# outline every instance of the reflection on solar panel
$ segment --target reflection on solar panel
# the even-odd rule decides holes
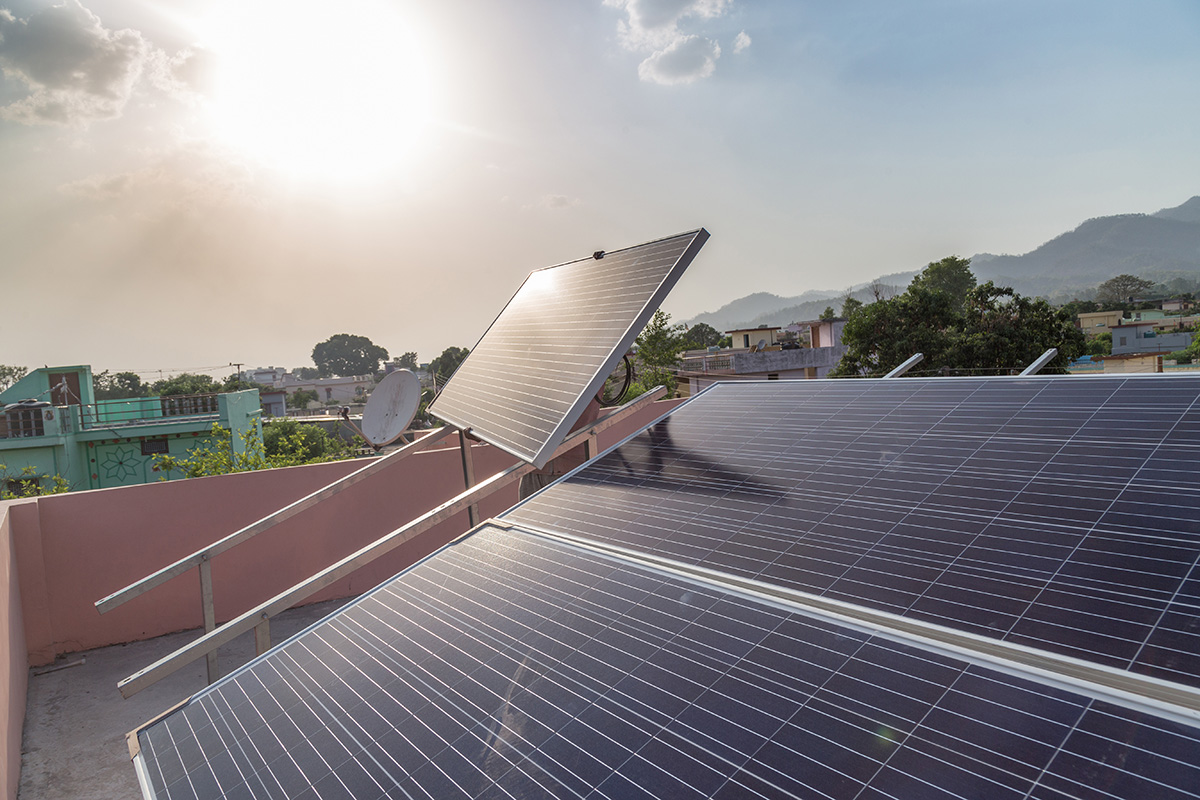
[[[718,385],[605,455],[200,694],[137,733],[139,775],[148,798],[752,797],[841,798],[1200,798],[1200,585],[1197,504],[1200,500],[1200,377],[1106,377],[762,382]]]
[[[1200,406],[1200,377],[1111,377],[809,381],[721,385],[691,401],[658,425],[506,515],[510,519],[665,558],[1200,687]]]
[[[541,468],[545,464],[617,362],[622,357],[709,236],[703,229],[605,254],[602,259],[588,258],[532,272],[429,409],[435,416]]]
[[[139,735],[145,775],[155,797],[518,798],[547,797],[1056,797],[1060,796],[1191,797],[1200,785],[1200,732],[1189,725],[1082,693],[1072,692],[752,598],[517,532],[485,527],[205,692]]]

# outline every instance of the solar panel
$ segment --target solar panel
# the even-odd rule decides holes
[[[557,448],[617,362],[624,354],[709,236],[701,229],[605,254],[599,259],[591,257],[532,272],[429,408],[436,417],[541,468]]]
[[[723,384],[687,402],[671,416],[503,515],[511,522],[564,533],[629,552],[689,565],[1192,686],[1200,686],[1200,407],[1200,376],[1071,377],[806,381]]]
[[[1192,722],[1080,687],[1053,686],[1021,674],[808,613],[800,609],[523,532],[486,525],[213,686],[137,734],[139,772],[148,798],[450,798],[617,797],[1046,798],[1066,796],[1183,798],[1200,796],[1200,729]]]

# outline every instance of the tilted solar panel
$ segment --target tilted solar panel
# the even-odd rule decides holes
[[[665,797],[997,798],[1118,797],[1200,797],[1200,727],[1115,698],[1058,686],[748,595],[522,532],[487,525],[225,679],[138,733],[138,763],[147,796],[158,798],[412,798]]]
[[[541,468],[545,464],[615,366],[709,236],[703,229],[604,254],[600,259],[591,257],[532,272],[429,408],[435,416]]]
[[[713,387],[656,425],[503,515],[506,520],[640,553],[1194,686],[1200,683],[1200,376],[1069,377],[804,381],[725,384]]]

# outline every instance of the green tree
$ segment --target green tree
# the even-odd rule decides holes
[[[291,418],[280,418],[263,425],[263,445],[265,457],[270,467],[279,467],[344,459],[354,455],[354,446],[329,434],[319,425],[303,424]]]
[[[1107,356],[1112,354],[1112,331],[1106,331],[1089,339],[1085,346],[1085,353],[1089,355]]]
[[[452,346],[447,348],[436,358],[430,362],[429,371],[436,376],[436,380],[439,387],[445,384],[469,354],[469,349]]]
[[[684,337],[685,325],[670,325],[670,315],[660,309],[656,311],[651,319],[637,338],[638,388],[644,391],[657,385],[666,385],[669,398],[674,396],[677,383],[674,371],[678,368],[680,353],[687,347]],[[627,397],[637,396],[632,391]]]
[[[1052,346],[1058,350],[1057,356],[1041,369],[1042,373],[1066,374],[1069,363],[1083,354],[1086,343],[1084,335],[1076,326],[1069,312],[1057,310],[1044,300],[1024,297],[1006,287],[997,287],[990,281],[968,292],[962,320],[958,330],[953,333],[952,342],[945,360],[947,366],[992,372],[1027,366]]]
[[[111,374],[106,370],[95,376],[93,383],[95,400],[103,400],[133,398],[148,396],[150,388],[135,372],[122,372]]]
[[[850,316],[842,330],[842,343],[850,349],[830,374],[832,378],[863,375],[881,376],[919,351],[925,355],[925,364],[942,364],[951,345],[951,333],[960,319],[947,292],[911,288],[906,293],[864,305]]]
[[[66,479],[59,475],[39,474],[38,470],[30,464],[16,474],[9,474],[7,465],[0,463],[0,500],[6,500],[69,492],[70,486]],[[45,479],[50,481],[49,485],[44,484]]]
[[[309,403],[317,401],[319,397],[318,393],[314,390],[298,390],[287,396],[286,403],[287,407],[295,409],[304,409],[308,407]]]
[[[13,385],[27,374],[28,370],[26,367],[13,366],[0,364],[0,392]]]
[[[915,281],[904,294],[862,306],[851,315],[842,333],[842,341],[850,349],[830,376],[883,375],[918,351],[925,356],[920,372],[943,369],[996,372],[1025,367],[1051,346],[1060,351],[1045,371],[1066,372],[1066,365],[1084,351],[1084,338],[1068,311],[1056,310],[1044,300],[1027,298],[989,282],[968,291],[960,307],[951,291],[932,287],[932,281]]]
[[[683,336],[686,349],[700,349],[718,345],[723,337],[722,333],[706,323],[701,322],[687,328]]]
[[[953,307],[957,309],[963,308],[969,292],[976,287],[977,281],[970,268],[970,260],[954,256],[949,256],[936,262],[932,262],[911,281],[910,288],[944,292],[951,298]]]
[[[410,351],[405,353],[396,360],[397,365],[401,368],[405,368],[416,371],[419,367],[416,352]]]
[[[370,375],[378,371],[381,362],[389,357],[386,349],[371,342],[368,337],[339,333],[313,347],[312,358],[321,377]]]
[[[827,306],[824,310],[819,317],[820,320],[825,321],[832,320],[836,318],[836,313],[832,306]]]
[[[291,374],[296,378],[303,381],[314,380],[320,377],[319,370],[315,367],[300,367],[291,369]]]
[[[215,393],[220,391],[220,386],[211,376],[189,373],[182,373],[174,377],[155,381],[150,387],[151,395],[164,396],[189,395]]]
[[[852,296],[848,295],[843,299],[841,318],[848,319],[853,315],[855,311],[863,306],[863,302]]]
[[[1101,303],[1123,303],[1130,302],[1138,295],[1154,287],[1156,283],[1133,275],[1121,274],[1102,283],[1097,287],[1096,300]]]

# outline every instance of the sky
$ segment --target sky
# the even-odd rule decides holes
[[[229,365],[309,367],[313,345],[339,332],[366,336],[396,356],[411,350],[426,362],[450,346],[473,346],[529,271],[704,226],[713,235],[663,306],[678,321],[759,290],[789,296],[813,289],[840,290],[954,254],[1024,253],[1092,217],[1173,207],[1200,193],[1200,8],[1196,0],[854,0],[338,0],[0,0],[0,363],[31,367],[79,364],[153,377],[182,370],[228,376]]]

